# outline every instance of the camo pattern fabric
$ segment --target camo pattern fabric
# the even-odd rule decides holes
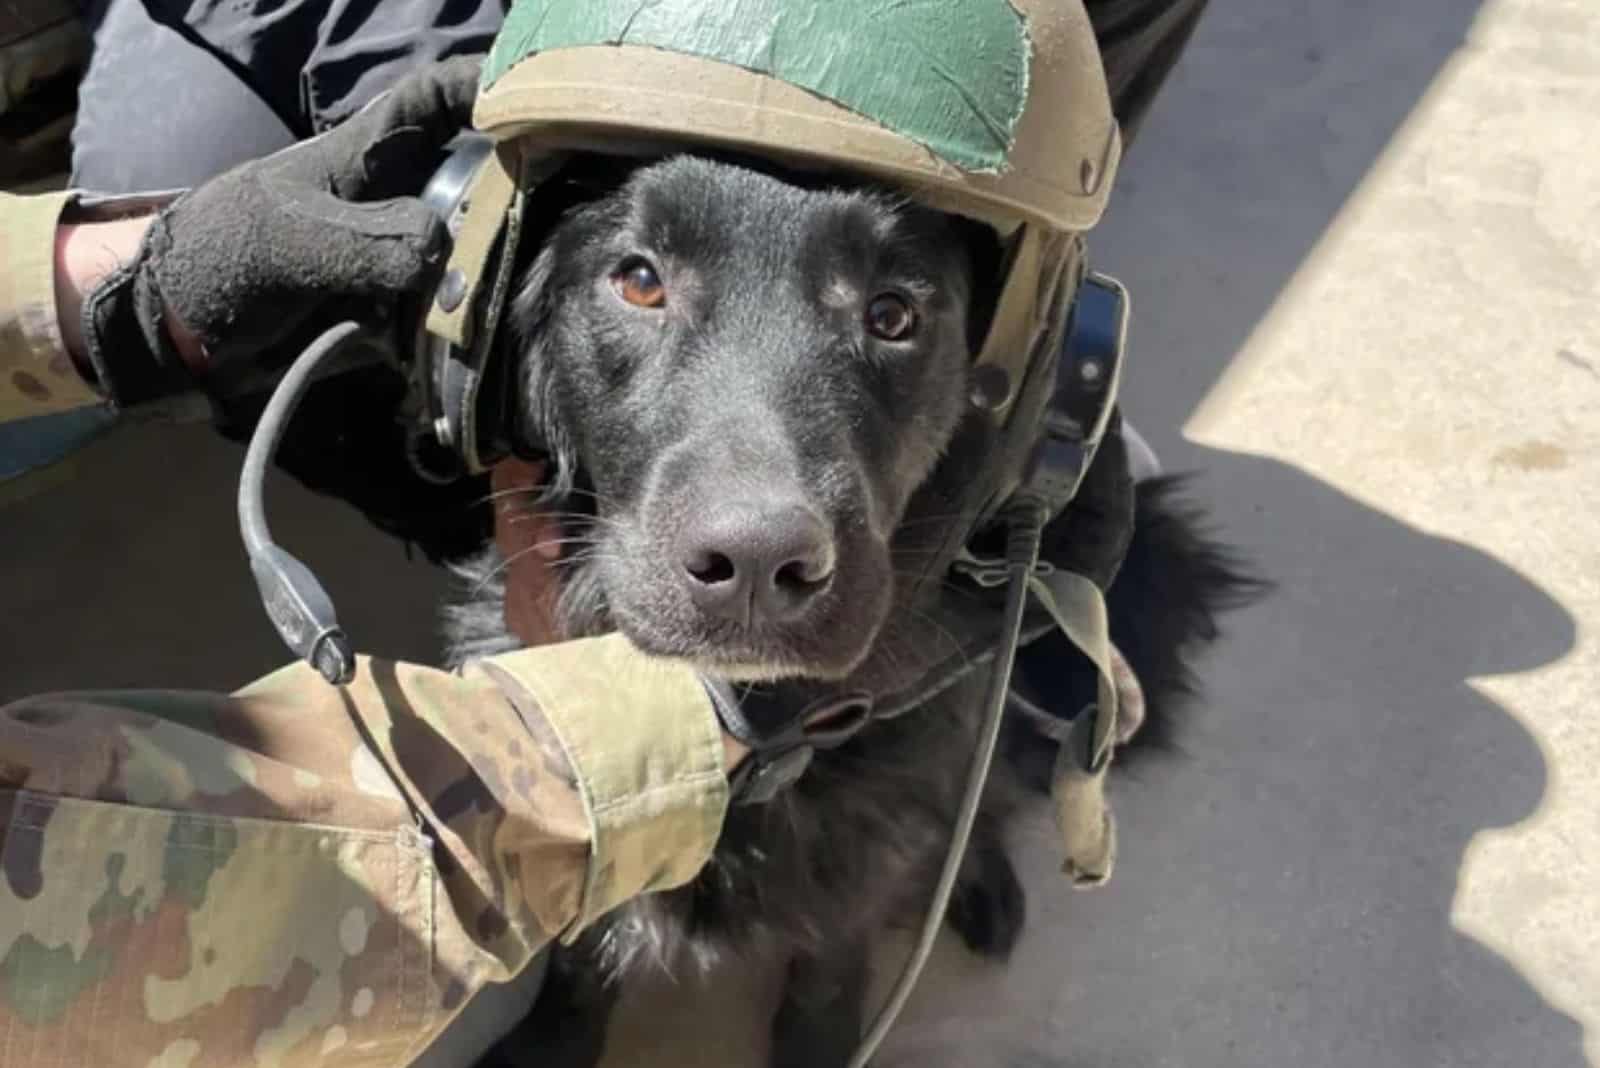
[[[726,802],[722,743],[708,699],[690,670],[648,660],[617,636],[514,653],[473,664],[460,675],[364,658],[350,687],[333,689],[303,665],[284,669],[231,696],[179,692],[65,694],[27,699],[0,710],[0,1061],[7,1068],[285,1068],[407,1065],[481,986],[514,977],[542,947],[635,894],[681,885],[709,856]]]
[[[54,291],[54,243],[57,221],[71,197],[67,193],[27,196],[0,193],[0,310],[0,422],[37,417],[103,403],[102,399],[79,377],[64,350],[59,334]]]

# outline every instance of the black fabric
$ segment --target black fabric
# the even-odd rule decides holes
[[[1136,490],[1127,447],[1123,436],[1121,410],[1114,410],[1094,461],[1064,517],[1047,525],[1041,542],[1040,558],[1057,568],[1086,576],[1104,593],[1109,590],[1127,554],[1135,526]]]
[[[1210,0],[1086,0],[1086,6],[1102,56],[1115,115],[1122,129],[1125,145],[1134,143],[1155,98],[1183,54]]]

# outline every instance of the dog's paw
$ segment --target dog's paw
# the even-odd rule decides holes
[[[975,855],[974,871],[957,882],[947,913],[947,920],[972,952],[985,958],[1004,960],[1009,957],[1020,937],[1026,918],[1026,899],[1025,892],[1008,857],[1000,849],[983,849]]]

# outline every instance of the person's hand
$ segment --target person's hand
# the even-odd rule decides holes
[[[431,286],[446,262],[449,240],[444,224],[416,198],[439,161],[441,150],[470,120],[480,62],[474,57],[461,57],[417,71],[335,130],[224,174],[183,195],[153,219],[134,257],[106,277],[85,297],[82,317],[83,343],[102,392],[121,407],[190,389],[271,350],[292,348],[353,308],[366,316],[408,294],[422,294]]]

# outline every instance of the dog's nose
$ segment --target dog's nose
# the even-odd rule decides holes
[[[709,614],[750,624],[756,622],[780,623],[795,618],[827,587],[834,570],[834,551],[829,529],[815,513],[802,505],[744,506],[715,508],[686,525],[679,559],[694,603]]]

